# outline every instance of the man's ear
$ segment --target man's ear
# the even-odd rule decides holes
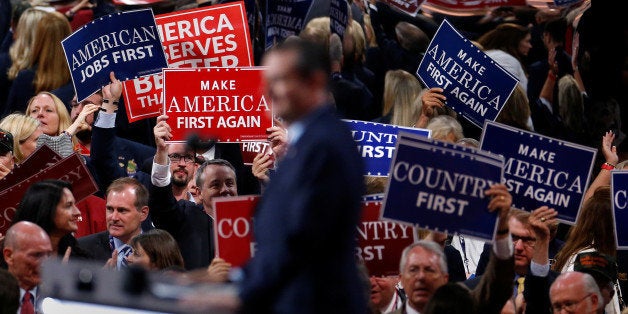
[[[6,263],[10,266],[13,264],[12,258],[13,253],[13,249],[8,247],[4,247],[6,248],[3,248],[3,256]]]
[[[144,221],[148,216],[149,212],[149,208],[148,206],[144,206],[140,209],[141,217],[141,221]]]
[[[601,300],[599,300],[598,296],[600,295],[593,293],[591,296],[591,302],[594,309],[598,309],[600,308],[600,304]]]

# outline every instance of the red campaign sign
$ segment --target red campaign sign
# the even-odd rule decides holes
[[[271,146],[270,148],[270,143],[266,142],[244,142],[239,144],[241,151],[244,165],[252,165],[255,157],[261,152],[263,152],[266,154],[272,154],[273,152]],[[274,164],[269,168],[274,170]]]
[[[224,197],[214,198],[213,207],[215,212],[214,227],[214,232],[216,248],[216,255],[232,265],[232,267],[242,267],[248,260],[254,256],[255,248],[255,243],[253,240],[253,225],[252,223],[254,210],[258,203],[260,196],[256,195],[254,196]]]
[[[424,0],[384,0],[384,2],[388,4],[390,6],[398,9],[405,13],[406,13],[412,16],[416,16],[417,12],[419,11],[419,7]]]
[[[439,12],[439,13],[457,16],[464,16],[484,14],[494,8],[505,6],[526,6],[527,4],[526,0],[502,0],[498,1],[492,0],[475,0],[471,1],[465,0],[425,0],[421,8],[430,12]]]
[[[20,164],[16,164],[11,172],[0,181],[0,191],[4,190],[17,182],[24,180],[38,172],[44,170],[44,169],[53,165],[62,159],[60,155],[44,144],[29,156]]]
[[[231,67],[253,66],[253,55],[244,3],[239,2],[220,5],[214,5],[207,7],[163,14],[155,17],[156,22],[169,68]],[[162,74],[157,74],[124,82],[124,100],[127,110],[127,115],[129,122],[158,116],[162,107]]]
[[[357,257],[364,261],[365,265],[369,271],[369,276],[395,276],[399,274],[399,262],[403,249],[416,241],[416,231],[413,226],[385,220],[379,220],[382,201],[368,201],[363,203],[363,212],[361,221],[357,228],[358,230],[358,246],[356,250]]]
[[[273,126],[271,105],[264,94],[262,79],[263,67],[250,67],[246,68],[210,68],[188,69],[164,69],[164,97],[163,112],[169,116],[169,124],[172,129],[172,142],[184,142],[190,135],[195,134],[202,138],[213,139],[222,142],[263,141],[267,139],[266,129]]]
[[[77,202],[79,202],[98,190],[97,186],[79,154],[74,153],[55,164],[32,176],[4,190],[0,191],[0,232],[4,234],[9,227],[17,207],[28,187],[33,183],[47,179],[57,179],[69,182],[72,186],[73,194]]]

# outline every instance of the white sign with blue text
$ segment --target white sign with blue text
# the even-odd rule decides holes
[[[558,221],[571,224],[575,223],[589,180],[597,150],[592,148],[552,138],[491,121],[487,121],[484,126],[480,148],[493,153],[503,155],[505,159],[504,177],[505,183],[513,197],[513,206],[527,211],[531,211],[541,206],[545,205],[555,209],[558,213]]]
[[[443,20],[437,32],[431,42],[418,68],[416,73],[428,88],[437,87],[442,88],[447,99],[446,105],[480,128],[486,120],[494,121],[519,81],[500,66],[471,42],[460,34],[447,20]]]
[[[151,9],[118,12],[94,20],[80,28],[63,40],[62,44],[70,70],[77,98],[80,102],[110,82],[109,74],[112,70],[118,79],[123,81],[161,72],[163,68],[168,67],[153,14]]]
[[[473,148],[426,138],[401,131],[398,136],[397,144],[391,167],[390,179],[384,201],[383,218],[416,224],[420,227],[436,231],[451,233],[459,233],[486,241],[492,240],[495,231],[497,214],[488,211],[489,198],[483,194],[491,185],[501,182],[504,160],[502,156],[496,155]]]

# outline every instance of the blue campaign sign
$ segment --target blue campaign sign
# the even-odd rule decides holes
[[[151,8],[141,10],[118,12],[97,19],[85,25],[63,40],[62,44],[70,70],[76,94],[79,101],[83,100],[110,82],[109,73],[114,70],[117,78],[123,81],[161,72],[163,68],[167,68],[167,63]]]
[[[365,175],[372,176],[388,176],[390,166],[397,139],[397,134],[400,130],[426,137],[431,137],[431,131],[426,129],[402,127],[386,124],[355,120],[342,120],[347,123],[351,131],[353,138],[356,142],[359,151],[365,163]]]
[[[513,197],[513,206],[527,211],[531,211],[541,206],[546,205],[558,211],[558,220],[570,224],[575,223],[589,180],[597,150],[592,148],[544,136],[487,120],[484,127],[481,139],[480,149],[503,155],[505,159],[504,173],[505,183]]]
[[[615,232],[617,249],[628,250],[628,228],[625,227],[628,223],[628,171],[614,170],[611,175],[611,183],[613,215],[615,224]]]
[[[446,104],[478,127],[482,127],[485,120],[495,120],[518,82],[514,77],[495,62],[471,42],[462,36],[447,20],[443,20],[423,58],[416,73],[428,88],[439,87],[444,89],[444,94],[447,98]]]
[[[344,36],[348,23],[348,4],[346,0],[330,0],[330,14],[329,12],[330,20],[330,24],[331,32],[337,34],[342,39]]]
[[[292,35],[298,35],[305,25],[306,17],[313,3],[313,0],[274,0],[272,1],[266,1],[266,49],[268,49],[277,43],[281,42],[286,38]]]
[[[493,184],[501,182],[504,162],[503,157],[468,147],[426,138],[402,131],[398,136],[397,145],[391,167],[391,174],[384,201],[383,218],[417,224],[422,228],[449,233],[460,233],[486,241],[492,240],[495,231],[497,214],[488,212],[489,199],[483,192]]]

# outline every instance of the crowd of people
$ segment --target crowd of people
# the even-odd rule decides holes
[[[60,41],[89,20],[116,10],[109,2],[81,0],[54,6],[54,2],[2,2],[0,61],[0,180],[45,144],[64,157],[79,153],[99,191],[78,201],[69,182],[51,179],[32,183],[24,193],[2,241],[2,266],[0,270],[1,313],[34,313],[41,310],[41,265],[48,256],[68,262],[87,259],[115,272],[131,267],[213,283],[234,283],[238,293],[226,303],[233,312],[254,313],[626,313],[628,254],[616,248],[610,186],[612,170],[626,170],[620,104],[626,100],[625,90],[601,90],[595,57],[600,57],[594,39],[591,0],[584,0],[563,8],[498,8],[475,20],[449,17],[464,35],[519,81],[496,121],[520,129],[599,149],[596,165],[575,225],[559,224],[556,210],[543,204],[530,212],[512,208],[512,193],[502,184],[495,184],[483,192],[490,200],[487,210],[498,215],[495,237],[491,243],[419,229],[420,240],[405,248],[399,259],[399,276],[371,276],[355,253],[357,225],[360,219],[362,195],[384,192],[388,178],[363,176],[363,164],[344,119],[362,120],[430,130],[434,139],[477,148],[482,130],[446,105],[447,95],[438,87],[429,88],[414,75],[444,15],[406,15],[377,0],[349,2],[350,19],[343,38],[331,32],[329,16],[311,17],[302,30],[265,52],[255,49],[257,65],[265,66],[265,87],[272,102],[274,126],[267,130],[270,151],[261,153],[247,166],[237,143],[169,143],[173,131],[167,115],[130,124],[126,120],[122,84],[111,71],[109,84],[80,102],[76,98]],[[239,270],[216,254],[214,198],[262,194],[254,215],[255,256]],[[215,0],[180,3],[182,9],[214,5]],[[252,32],[253,43],[263,42],[263,33]],[[618,59],[625,76],[628,55]]]

